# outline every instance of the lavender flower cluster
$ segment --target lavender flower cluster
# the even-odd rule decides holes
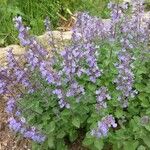
[[[110,100],[111,98],[109,94],[107,94],[107,90],[108,91],[106,87],[101,87],[100,89],[96,90],[97,100],[97,108],[107,108],[107,104],[105,100],[107,99]]]
[[[35,38],[30,36],[28,32],[30,28],[29,27],[25,27],[22,22],[22,18],[20,16],[15,18],[14,17],[15,26],[18,30],[19,31],[19,35],[18,37],[22,46],[27,46],[28,50],[26,58],[28,62],[29,63],[32,70],[33,70],[38,66],[40,65],[40,61],[44,60],[47,57],[48,53],[36,40]]]
[[[115,120],[113,116],[111,115],[109,115],[105,117],[101,119],[102,120],[98,122],[98,126],[97,129],[93,129],[91,133],[92,135],[97,137],[98,138],[104,137],[108,135],[109,128],[112,126],[114,128],[118,127],[117,126],[117,123],[116,125]]]
[[[128,106],[128,102],[126,100],[127,97],[132,96],[134,95],[134,91],[132,90],[134,79],[134,75],[131,70],[132,68],[132,63],[131,65],[132,59],[132,57],[127,52],[123,52],[118,55],[119,60],[119,64],[116,65],[117,69],[118,67],[118,72],[119,72],[118,76],[115,81],[115,82],[117,85],[116,89],[121,91],[122,92],[122,96],[118,98],[120,99],[119,100],[123,103],[123,107],[127,107]]]
[[[45,141],[46,137],[46,136],[43,135],[38,132],[37,131],[35,127],[33,126],[31,126],[29,127],[26,122],[25,118],[21,117],[21,111],[18,110],[16,104],[16,100],[14,98],[10,97],[9,97],[8,101],[7,99],[6,112],[9,114],[10,118],[8,120],[8,124],[9,128],[15,132],[18,132],[22,134],[24,136],[22,137],[28,138],[36,142],[41,143]],[[18,98],[20,97],[18,96],[17,96]]]
[[[111,3],[109,4],[109,8],[111,8],[111,19],[112,25],[110,30],[112,34],[109,35],[111,35],[110,39],[114,38],[114,42],[115,41],[117,40],[120,44],[121,46],[120,50],[121,49],[118,54],[118,58],[119,62],[114,64],[116,67],[118,71],[118,75],[114,82],[116,83],[116,89],[120,91],[122,95],[118,97],[118,99],[121,103],[123,108],[128,106],[128,98],[130,97],[134,97],[137,92],[136,90],[133,90],[134,76],[133,71],[134,67],[133,63],[136,59],[134,56],[135,51],[136,47],[141,47],[141,49],[146,49],[148,46],[149,32],[150,34],[148,27],[150,23],[150,20],[143,20],[144,9],[143,5],[143,1],[139,0],[134,1],[134,0],[131,3],[133,9],[132,10],[132,15],[127,15],[123,12],[127,10],[128,8],[126,4],[117,4]],[[144,42],[142,45],[142,48],[140,44]]]
[[[70,108],[70,104],[65,100],[66,96],[64,90],[60,89],[55,89],[54,91],[53,89],[53,94],[56,94],[59,100],[59,103],[58,101],[60,108],[63,108],[64,107],[69,109]]]
[[[3,95],[7,94],[7,88],[9,81],[7,79],[7,69],[3,67],[1,67],[0,70],[0,94]]]
[[[23,136],[23,137],[28,138],[36,142],[40,143],[44,142],[46,138],[45,136],[41,134],[36,131],[35,127],[33,127],[27,128],[25,125],[25,119],[23,118],[20,120],[14,119],[16,118],[11,117],[8,121],[10,129],[14,130],[13,131],[21,133]]]
[[[33,90],[31,88],[32,86],[29,80],[29,76],[27,70],[22,68],[21,67],[15,58],[13,54],[12,50],[11,48],[8,52],[7,56],[8,68],[10,69],[9,72],[11,72],[11,76],[15,79],[12,81],[15,81],[11,84],[21,84],[28,89],[29,89],[29,92]]]
[[[77,75],[79,77],[83,74],[85,74],[89,76],[90,81],[95,83],[97,78],[101,76],[101,74],[102,70],[99,69],[97,64],[96,51],[96,46],[92,43],[87,43],[87,44],[72,46],[74,47],[70,47],[62,52],[61,55],[62,55],[64,60],[63,63],[63,70],[62,70],[67,76],[71,78],[73,76]],[[84,63],[88,64],[84,67]]]
[[[72,32],[73,30],[72,37],[72,41],[76,43],[81,42],[88,42],[98,38],[98,39],[102,39],[106,38],[108,33],[110,29],[110,25],[105,22],[104,22],[97,17],[93,17],[91,16],[87,13],[79,13],[77,16],[77,20],[75,26],[74,25]]]

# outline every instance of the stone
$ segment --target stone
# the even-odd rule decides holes
[[[25,52],[25,48],[19,45],[9,45],[9,46],[2,48],[0,48],[0,63],[2,64],[6,62],[6,57],[7,51],[11,48],[13,48],[13,52],[15,56],[18,56],[24,53]],[[70,40],[71,38],[71,33],[73,32],[69,31],[64,32],[56,31],[52,31],[53,37],[57,48],[57,45],[60,45],[62,43],[62,39],[65,42]],[[39,42],[47,49],[49,50],[51,49],[50,45],[47,44],[49,43],[46,43],[48,40],[49,39],[48,32],[44,33],[43,35],[39,36],[36,37]]]

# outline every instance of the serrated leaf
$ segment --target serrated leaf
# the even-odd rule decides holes
[[[149,108],[146,110],[146,114],[149,115],[150,115],[150,108]]]
[[[145,90],[145,85],[143,84],[138,83],[136,84],[135,85],[136,89],[141,92],[144,92]]]
[[[142,138],[145,144],[150,148],[150,136],[146,136]]]
[[[149,131],[150,131],[150,126],[148,125],[143,126]]]
[[[71,142],[72,142],[77,139],[78,135],[76,131],[74,130],[69,133],[69,138]]]
[[[95,147],[99,150],[102,150],[104,145],[103,140],[101,139],[96,139],[94,142]]]
[[[60,131],[57,135],[57,138],[61,138],[60,139],[64,137],[66,134],[64,131]]]
[[[54,121],[50,122],[50,123],[47,127],[47,132],[50,133],[54,131],[55,129],[55,122]]]
[[[141,145],[136,149],[139,150],[146,150],[146,148],[142,145]]]
[[[91,91],[92,91],[92,92],[96,90],[96,86],[91,84],[88,84],[87,88]]]
[[[143,107],[149,107],[150,105],[149,101],[146,99],[144,99],[141,104]]]
[[[70,111],[66,109],[64,110],[63,110],[61,114],[62,116],[66,116],[70,115]]]
[[[144,67],[140,67],[142,68],[138,69],[137,74],[139,75],[145,73],[147,73],[147,71],[146,67],[142,66]]]
[[[142,101],[145,99],[146,95],[144,93],[140,93],[138,96],[138,98]]]
[[[138,141],[133,142],[135,141],[129,141],[131,142],[128,141],[126,142],[124,142],[124,150],[136,150],[139,143]],[[132,145],[132,146],[131,147],[131,145]]]
[[[83,145],[88,146],[93,144],[93,140],[90,138],[85,138],[83,141]]]
[[[121,109],[117,109],[115,113],[115,115],[118,119],[119,118],[123,116],[123,111]]]
[[[49,137],[48,140],[48,144],[49,148],[53,148],[54,146],[54,139],[51,137]]]
[[[61,140],[57,140],[56,147],[58,147],[54,150],[67,150],[67,146],[65,144],[63,139],[59,139]]]
[[[75,127],[79,128],[80,126],[80,118],[79,117],[75,117],[74,119],[73,117],[72,123]]]

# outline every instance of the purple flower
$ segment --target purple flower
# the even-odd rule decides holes
[[[18,121],[13,118],[11,118],[8,120],[10,129],[14,130],[15,132],[19,132],[21,128],[22,124]]]
[[[116,66],[118,70],[118,75],[115,81],[115,82],[117,85],[116,89],[120,91],[121,91],[122,96],[121,94],[120,102],[122,103],[123,107],[127,107],[128,103],[127,105],[126,97],[127,98],[134,94],[134,91],[132,90],[134,79],[134,74],[132,73],[132,69],[131,65],[132,61],[132,58],[129,53],[125,51],[126,52],[122,51],[124,52],[120,52],[118,56],[119,62],[120,63],[116,65]]]
[[[61,89],[55,89],[53,92],[53,94],[56,94],[60,100],[62,97],[63,97]]]
[[[79,78],[82,74],[86,73],[89,77],[90,81],[91,81],[95,83],[97,78],[101,76],[101,70],[98,68],[96,54],[96,46],[95,48],[94,44],[89,43],[85,43],[85,44],[73,46],[67,48],[61,53],[63,58],[63,62],[62,64],[63,70],[62,70],[69,80],[75,76],[77,75]],[[84,63],[82,62],[87,63],[87,67],[82,66],[79,64]]]
[[[15,26],[18,30],[19,32],[19,36],[18,37],[22,45],[23,46],[27,46],[31,43],[30,42],[28,31],[30,28],[26,27],[24,27],[22,23],[22,19],[19,15],[19,17],[16,17],[12,20],[15,22]]]
[[[91,80],[94,84],[95,83],[97,78],[101,76],[101,71],[98,66],[97,62],[96,53],[96,46],[93,45],[95,44],[91,44],[89,43],[84,45],[85,51],[85,56],[84,56],[89,67],[86,71],[87,74],[90,78],[90,82]]]
[[[21,113],[18,109],[15,114],[15,116],[19,117],[21,114]]]
[[[96,90],[97,100],[97,108],[106,108],[107,106],[106,101],[104,100],[108,99],[108,100],[112,98],[108,95],[110,94],[107,94],[107,90],[108,91],[106,87],[102,87],[98,90]]]
[[[6,112],[9,113],[13,113],[15,106],[16,108],[15,100],[13,98],[9,98],[6,106]]]
[[[14,80],[13,84],[14,83],[16,83],[12,86],[15,86],[15,84],[21,84],[29,90],[31,90],[32,86],[30,80],[29,82],[28,68],[27,70],[20,67],[18,62],[14,56],[13,51],[12,53],[12,49],[9,49],[8,51],[7,58],[7,62],[8,62],[7,66],[10,73],[11,73],[8,78],[9,78],[10,81],[10,77],[11,78],[12,78],[11,80]],[[11,82],[10,84],[12,84]]]
[[[7,86],[6,82],[2,79],[0,79],[0,95],[3,94],[5,94],[6,90],[6,84]]]
[[[54,70],[52,69],[51,64],[47,61],[42,61],[40,64],[39,68],[43,78],[47,79],[46,80],[49,84],[53,84],[57,86],[60,86],[61,84],[61,79],[59,73],[58,73]]]
[[[31,139],[36,142],[41,143],[45,141],[46,137],[43,135],[36,132],[34,128],[30,128],[32,129],[26,131],[23,133],[25,138],[27,138]]]
[[[77,21],[73,29],[73,31],[72,38],[73,42],[77,43],[80,42],[85,42],[89,41],[88,42],[93,40],[97,38],[99,39],[103,39],[106,36],[105,23],[102,22],[102,20],[96,17],[92,17],[87,13],[79,13],[77,16]]]
[[[35,38],[30,36],[28,32],[29,28],[24,26],[22,22],[22,18],[19,16],[20,17],[16,17],[12,20],[15,22],[15,26],[18,30],[19,31],[19,35],[18,37],[20,41],[23,46],[28,46],[29,50],[26,55],[26,58],[29,64],[30,64],[31,70],[35,69],[35,67],[37,67],[40,63],[40,61],[45,60],[45,59],[48,54],[48,52],[37,42]]]
[[[84,92],[84,88],[75,81],[71,82],[73,83],[69,83],[71,84],[68,91],[67,90],[66,96],[68,97],[75,96],[79,96],[80,94],[84,95],[85,93]]]
[[[106,122],[98,122],[99,131],[97,132],[100,132],[102,136],[107,136],[108,131],[109,129],[107,124],[104,123]]]
[[[41,143],[45,141],[46,138],[47,137],[37,132],[35,128],[33,127],[34,126],[30,127],[30,129],[26,127],[26,122],[24,118],[23,118],[19,121],[12,117],[8,120],[8,121],[10,129],[11,129],[16,132],[18,132],[22,134],[23,134],[24,137],[27,138],[31,139],[36,142]]]
[[[116,125],[115,120],[113,116],[111,115],[109,115],[103,118],[102,119],[102,120],[98,122],[98,126],[97,129],[93,129],[91,133],[92,135],[97,137],[98,138],[104,137],[108,135],[109,129],[112,125],[113,128],[116,128],[117,127],[117,123]]]
[[[63,99],[60,99],[58,103],[59,103],[60,107],[60,108],[64,108],[64,107],[68,109],[70,108],[70,104],[68,103],[62,98]]]

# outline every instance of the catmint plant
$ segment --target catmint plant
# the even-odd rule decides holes
[[[107,22],[97,17],[90,16],[89,13],[79,13],[75,24],[72,29],[72,37],[67,46],[57,49],[56,42],[53,36],[52,29],[50,23],[47,17],[44,23],[49,36],[48,44],[51,49],[50,53],[35,37],[30,35],[29,30],[31,28],[23,26],[23,21],[20,16],[14,18],[15,26],[19,33],[18,37],[21,45],[25,47],[26,51],[21,57],[23,59],[17,59],[13,53],[13,49],[8,49],[7,61],[7,65],[0,68],[0,95],[7,97],[6,110],[9,116],[8,123],[9,128],[23,137],[32,140],[32,149],[49,149],[64,150],[69,149],[71,143],[76,143],[80,138],[83,146],[91,150],[110,149],[116,149],[132,150],[141,149],[141,145],[146,149],[150,148],[149,140],[150,124],[149,126],[150,110],[149,108],[150,104],[149,93],[150,85],[149,72],[150,68],[149,57],[149,31],[150,20],[143,19],[144,9],[141,0],[135,0],[128,6],[124,3],[118,3],[110,2],[108,6],[110,10],[110,20]],[[82,135],[80,131],[83,131]]]
[[[99,128],[92,130],[92,135],[93,135],[99,138],[105,136],[107,136],[109,129],[111,126],[115,128],[116,126],[117,128],[117,124],[115,122],[114,117],[113,119],[112,115],[108,115],[110,116],[106,116],[105,118],[102,118],[102,120],[98,122],[98,127]]]

